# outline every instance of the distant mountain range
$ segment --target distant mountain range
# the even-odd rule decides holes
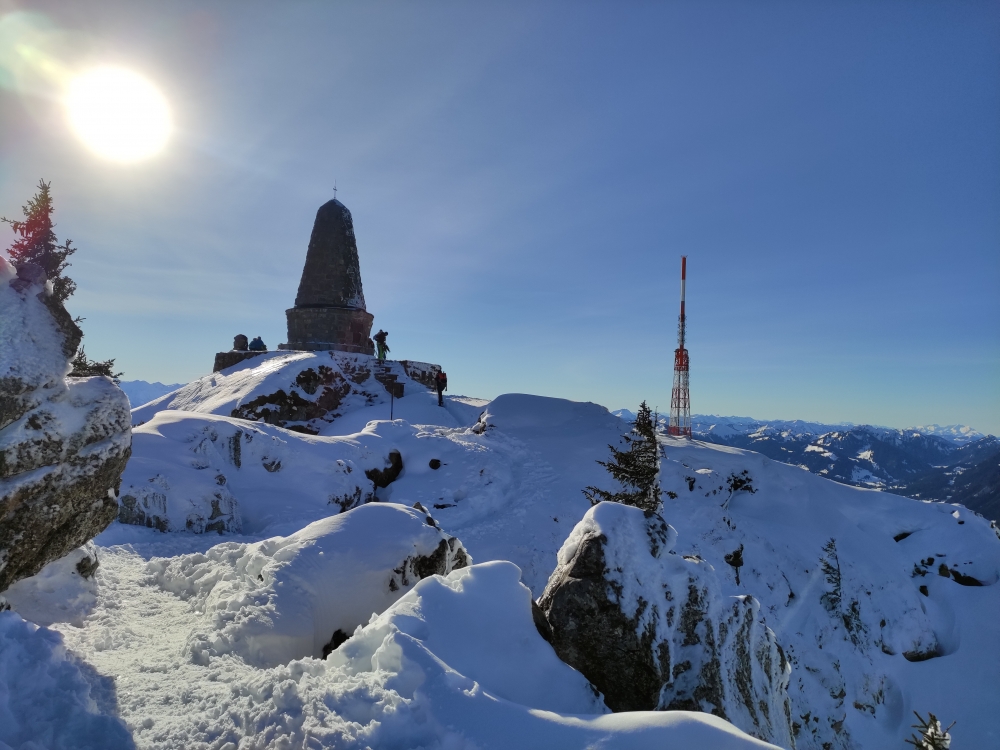
[[[750,418],[697,415],[692,417],[692,432],[697,439],[712,443],[748,449],[842,483],[886,491],[918,499],[960,503],[990,519],[1000,520],[1000,439],[963,425],[928,425],[902,429],[844,423],[834,425],[801,421],[763,421]],[[612,412],[626,420],[634,419],[634,414],[628,410]]]

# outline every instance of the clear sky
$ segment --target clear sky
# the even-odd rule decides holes
[[[179,383],[206,373],[235,334],[261,335],[271,349],[286,339],[284,311],[294,300],[315,210],[337,192],[354,216],[368,310],[389,334],[392,356],[442,363],[454,392],[487,397],[510,391],[560,396],[634,409],[642,398],[663,411],[669,406],[681,255],[686,253],[693,412],[893,425],[962,423],[1000,434],[1000,15],[995,2],[364,2],[0,2],[0,214],[14,218],[40,178],[52,181],[58,237],[74,239],[72,314],[83,315],[88,355],[116,359],[126,378]],[[79,71],[100,63],[129,67],[156,83],[169,102],[176,129],[163,152],[148,160],[120,166],[86,150],[67,125],[58,90],[24,72],[25,60]],[[3,226],[0,247],[13,238]]]

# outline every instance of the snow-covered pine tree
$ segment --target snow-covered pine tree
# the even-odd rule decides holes
[[[659,448],[656,437],[656,427],[658,416],[653,414],[644,400],[639,407],[635,422],[629,434],[622,437],[627,447],[624,451],[610,445],[611,457],[609,461],[598,461],[623,487],[624,491],[613,493],[590,485],[582,491],[593,506],[602,501],[616,502],[637,507],[653,513],[659,509],[661,492],[658,481],[659,463]]]
[[[912,745],[919,750],[949,750],[951,746],[951,740],[950,729],[954,726],[955,722],[943,729],[942,724],[933,713],[929,713],[926,720],[914,711],[919,723],[911,726],[920,732],[920,736],[912,735],[910,739],[906,739],[905,742]]]
[[[63,303],[72,295],[76,288],[76,283],[62,272],[70,265],[67,260],[75,251],[69,239],[63,245],[58,245],[51,217],[53,210],[49,184],[40,179],[37,194],[21,209],[25,220],[12,220],[2,216],[0,220],[10,225],[18,237],[8,250],[11,261],[16,268],[26,263],[33,263],[44,269],[47,278],[52,281],[54,296],[58,302]]]

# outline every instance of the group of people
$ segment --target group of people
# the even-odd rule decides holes
[[[255,337],[252,341],[248,340],[247,335],[239,334],[234,337],[234,342],[233,349],[237,351],[246,351],[263,352],[268,350],[260,336]]]

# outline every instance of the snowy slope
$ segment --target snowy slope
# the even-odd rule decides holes
[[[901,744],[912,710],[927,711],[959,721],[953,734],[983,747],[1000,738],[987,709],[1000,699],[1000,662],[982,660],[984,641],[1000,648],[1000,628],[988,612],[1000,611],[1000,543],[994,526],[959,506],[925,503],[837,484],[750,452],[669,438],[664,441],[666,457],[661,470],[662,487],[678,496],[665,502],[664,517],[678,529],[678,551],[701,556],[726,575],[725,594],[750,593],[760,600],[765,616],[794,665],[790,691],[800,727],[799,746],[883,747]],[[728,496],[726,478],[746,469],[757,493],[736,493],[726,518],[720,505]],[[740,587],[723,555],[745,545]],[[839,598],[835,596],[823,562],[839,570]],[[977,674],[976,687],[956,690],[958,675]],[[966,575],[984,586],[961,585]],[[954,677],[929,681],[930,673]],[[806,744],[814,732],[818,744]]]
[[[261,364],[198,380],[162,401],[170,410],[136,409],[135,453],[125,476],[129,486],[151,486],[158,475],[170,486],[170,502],[180,504],[226,487],[240,511],[243,537],[188,533],[183,512],[173,534],[117,523],[100,537],[96,600],[75,625],[55,624],[72,650],[103,675],[116,675],[117,709],[133,730],[138,747],[275,747],[309,737],[317,747],[565,747],[760,746],[713,717],[668,713],[601,716],[581,704],[579,677],[559,669],[531,626],[530,597],[541,594],[564,540],[590,507],[580,490],[587,485],[613,486],[596,459],[605,459],[627,425],[599,405],[515,394],[486,402],[456,397],[437,408],[435,395],[415,387],[394,404],[396,421],[387,421],[388,402],[358,400],[314,436],[230,417],[236,406],[294,378],[281,368],[306,370],[305,354],[275,354]],[[799,748],[903,746],[913,710],[931,711],[955,727],[956,746],[986,747],[1000,743],[988,709],[1000,702],[1000,664],[982,655],[1000,653],[1000,540],[987,522],[959,507],[921,502],[834,483],[752,452],[694,441],[665,440],[662,473],[666,520],[678,530],[677,553],[700,556],[715,568],[725,596],[753,595],[792,663],[791,686]],[[442,531],[461,540],[477,566],[421,582],[324,661],[308,657],[261,668],[232,653],[208,654],[206,664],[190,658],[191,635],[213,633],[212,614],[173,592],[161,572],[190,554],[206,554],[218,542],[247,546],[277,535],[286,536],[341,510],[329,501],[369,466],[381,465],[392,447],[400,452],[404,467],[397,479],[375,494],[382,501],[427,507]],[[726,478],[746,468],[758,492],[737,494],[723,517]],[[741,545],[745,547],[740,587],[722,557]],[[242,442],[239,467],[227,447],[236,431],[255,436]],[[490,661],[498,643],[508,643],[515,634],[508,663]],[[546,705],[531,687],[544,681],[559,702]],[[823,568],[839,570],[839,597]]]
[[[126,394],[133,408],[136,408],[183,387],[183,383],[167,384],[137,380],[131,381],[120,381],[119,386]]]

